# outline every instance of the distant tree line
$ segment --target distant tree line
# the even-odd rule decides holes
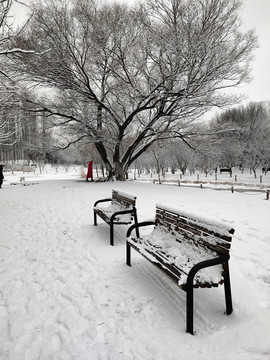
[[[270,167],[270,148],[269,144],[270,134],[270,104],[266,102],[255,102],[242,106],[238,106],[223,112],[216,116],[207,123],[195,126],[185,141],[179,138],[156,142],[145,151],[130,167],[139,171],[153,172],[163,176],[168,168],[172,172],[180,171],[184,175],[189,171],[201,170],[206,176],[218,168],[232,169],[234,167],[238,167],[242,170],[249,168],[256,178],[257,170],[266,172]],[[6,109],[1,111],[0,118],[7,116],[10,134],[7,145],[4,140],[0,144],[0,161],[4,162],[12,160],[24,160],[27,164],[31,161],[35,163],[43,162],[87,165],[88,161],[92,160],[95,168],[101,172],[103,176],[108,175],[105,165],[100,155],[93,144],[75,144],[64,150],[58,150],[59,134],[54,132],[51,128],[45,129],[49,121],[43,116],[22,111],[21,107],[16,108],[13,102],[12,111]]]
[[[139,170],[154,171],[161,174],[167,169],[170,168],[172,172],[178,169],[184,176],[187,170],[192,171],[199,170],[205,173],[206,177],[211,172],[221,168],[231,169],[236,166],[243,171],[249,168],[256,178],[258,170],[266,173],[270,168],[270,103],[264,102],[254,102],[247,105],[235,107],[218,115],[207,124],[200,125],[200,129],[194,127],[194,135],[191,134],[188,143],[176,139],[157,144],[149,149],[136,163],[136,168]]]

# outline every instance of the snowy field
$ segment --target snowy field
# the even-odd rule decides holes
[[[0,360],[9,360],[185,360],[270,360],[270,266],[270,201],[265,200],[265,193],[246,190],[242,192],[219,191],[215,189],[161,184],[135,181],[100,183],[87,183],[78,171],[72,173],[63,171],[55,175],[49,173],[42,175],[26,174],[26,186],[19,182],[21,174],[5,173],[5,181],[0,193]],[[185,332],[185,293],[176,286],[141,256],[132,251],[133,267],[125,265],[125,237],[127,226],[117,227],[114,247],[109,245],[109,227],[100,220],[97,227],[93,226],[93,204],[97,199],[110,197],[112,187],[136,195],[139,221],[154,218],[156,202],[160,202],[226,222],[236,228],[232,246],[230,265],[234,312],[229,316],[224,315],[225,305],[223,286],[212,289],[195,289],[195,300],[194,337]]]

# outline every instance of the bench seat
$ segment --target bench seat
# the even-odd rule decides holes
[[[128,207],[125,207],[120,204],[115,203],[111,203],[108,207],[104,208],[103,208],[96,206],[93,208],[100,218],[101,217],[108,225],[113,214],[124,211],[129,210],[133,210],[132,206]],[[131,224],[132,222],[132,212],[127,212],[129,213],[119,214],[114,218],[114,222],[120,224]]]
[[[162,267],[169,277],[180,287],[184,289],[187,281],[187,276],[192,267],[201,261],[209,260],[213,257],[213,253],[207,249],[203,251],[192,243],[183,243],[176,241],[174,235],[169,234],[156,228],[149,237],[139,238],[134,238],[129,240],[129,244],[146,258],[151,261],[158,267]],[[195,274],[193,286],[196,288],[201,287],[216,287],[220,284],[223,284],[222,265],[219,265],[214,268],[206,268]]]

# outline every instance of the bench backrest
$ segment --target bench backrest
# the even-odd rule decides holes
[[[161,226],[166,228],[172,234],[176,236],[176,241],[183,242],[188,241],[192,241],[196,246],[206,248],[209,250],[213,251],[219,255],[228,254],[230,250],[232,238],[232,234],[234,233],[234,229],[229,227],[226,225],[216,222],[211,222],[206,219],[198,217],[158,205],[156,206],[156,217],[155,226]]]
[[[112,202],[118,203],[124,207],[130,208],[128,207],[134,207],[136,204],[136,196],[131,195],[118,190],[113,189],[112,192]]]

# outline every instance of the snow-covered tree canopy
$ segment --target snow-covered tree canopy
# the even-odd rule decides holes
[[[40,103],[40,110],[46,111],[48,115],[53,115],[56,125],[60,125],[69,136],[63,147],[78,141],[93,142],[104,161],[108,171],[115,172],[117,179],[123,179],[128,166],[156,140],[174,137],[186,137],[193,122],[201,115],[212,107],[232,104],[236,99],[222,93],[223,89],[233,87],[248,79],[253,50],[257,45],[253,31],[242,33],[239,28],[240,24],[239,14],[240,2],[235,0],[150,0],[131,8],[117,2],[107,3],[101,1],[76,0],[72,2],[65,0],[35,0],[33,4],[34,15],[27,29],[13,45],[19,48],[33,50],[37,53],[46,52],[38,58],[25,53],[18,53],[14,56],[17,79],[45,87],[49,98]]]

